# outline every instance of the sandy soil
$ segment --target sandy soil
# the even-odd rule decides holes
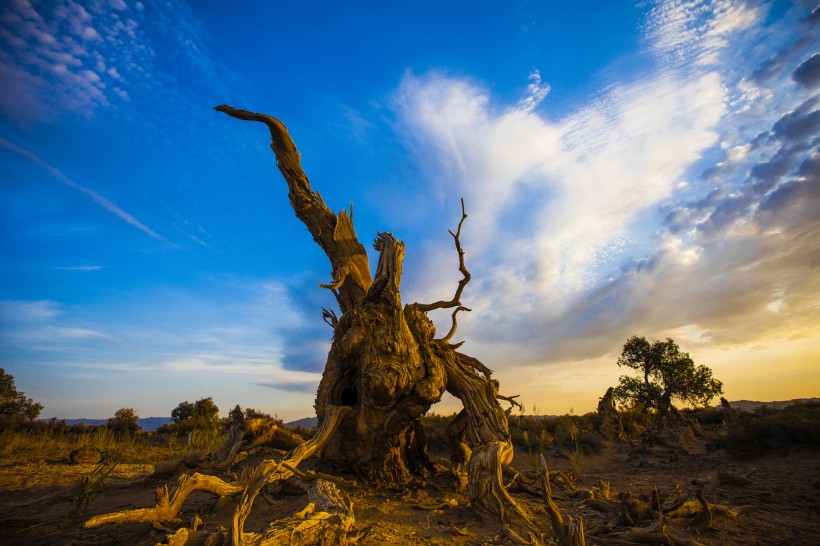
[[[726,476],[748,476],[749,482],[741,485],[726,483],[705,487],[708,502],[742,509],[743,515],[732,517],[715,516],[710,530],[700,530],[686,522],[668,523],[677,535],[705,545],[801,545],[820,544],[820,451],[796,448],[751,460],[737,460],[720,451],[709,453],[695,440],[670,446],[651,447],[609,442],[600,454],[583,456],[575,484],[581,491],[603,480],[609,482],[612,496],[622,492],[651,494],[652,490],[671,491],[678,485],[694,492],[693,480],[705,480],[719,472]],[[169,524],[167,530],[157,530],[146,524],[111,525],[85,530],[80,525],[92,515],[133,508],[154,506],[154,489],[163,482],[148,479],[152,465],[119,465],[106,481],[107,487],[81,514],[72,514],[72,504],[67,492],[73,483],[92,472],[93,465],[76,465],[54,460],[14,461],[0,461],[0,544],[39,545],[152,545],[165,542],[167,534],[198,516],[205,522],[205,531],[228,527],[235,506],[232,502],[217,504],[214,496],[196,492],[187,499],[178,521]],[[357,529],[371,528],[360,544],[371,545],[396,544],[455,545],[505,544],[497,526],[478,521],[470,510],[466,496],[455,492],[452,477],[445,472],[430,480],[424,489],[403,491],[374,490],[361,484],[347,492],[353,501]],[[263,529],[268,521],[294,514],[307,504],[306,496],[296,487],[286,487],[258,500],[245,527],[248,531]],[[613,518],[558,490],[553,492],[558,507],[567,514],[582,517],[587,531]],[[531,512],[546,531],[549,523],[540,499],[514,490],[511,494]],[[567,454],[553,449],[545,453],[550,469],[573,472]],[[524,473],[531,471],[532,457],[519,449],[512,467]],[[588,544],[623,544],[609,535],[588,538]],[[302,463],[307,469],[316,465],[315,459]]]

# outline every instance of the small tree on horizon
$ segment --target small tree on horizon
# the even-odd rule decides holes
[[[703,365],[696,365],[688,353],[682,352],[675,341],[669,337],[664,341],[655,340],[651,343],[644,337],[633,336],[627,340],[617,363],[640,372],[638,377],[623,375],[614,391],[614,396],[621,404],[643,412],[656,412],[659,418],[665,418],[673,406],[672,401],[677,400],[698,407],[707,405],[714,397],[723,393],[722,382],[713,378],[711,369]]]
[[[14,378],[11,374],[7,374],[3,368],[0,368],[0,416],[9,418],[34,420],[38,417],[43,408],[42,404],[36,403],[30,398],[16,388]]]
[[[171,420],[178,425],[188,425],[199,428],[216,428],[219,424],[219,409],[211,397],[205,397],[200,399],[193,403],[186,401],[180,403],[171,413]]]
[[[133,433],[141,429],[140,425],[138,423],[139,416],[138,416],[133,408],[120,408],[115,413],[114,417],[108,419],[106,425],[110,429],[116,432],[124,432]]]

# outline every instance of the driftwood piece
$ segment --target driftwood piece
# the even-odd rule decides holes
[[[273,522],[262,533],[243,533],[241,546],[279,546],[344,545],[354,542],[348,536],[354,525],[352,503],[347,496],[337,490],[333,483],[318,478],[309,483],[306,488],[309,502],[304,508],[293,515]],[[167,546],[182,546],[196,544],[220,546],[226,543],[227,535],[221,531],[214,533],[204,533],[198,529],[201,522],[198,517],[193,516],[190,527],[183,527],[168,535],[166,540]]]
[[[332,406],[327,409],[326,419],[319,426],[312,438],[289,452],[283,461],[267,460],[249,472],[242,480],[245,486],[239,505],[234,515],[232,531],[235,546],[241,544],[244,522],[249,514],[255,499],[263,487],[270,483],[288,479],[294,472],[287,467],[296,467],[303,460],[311,456],[323,448],[334,434],[342,421],[352,410],[348,407],[340,407]]]
[[[237,482],[226,482],[217,477],[197,473],[181,476],[177,486],[170,495],[166,485],[157,489],[157,501],[155,506],[151,508],[136,509],[95,516],[86,521],[82,526],[89,528],[111,523],[142,522],[157,526],[175,519],[188,495],[194,491],[205,491],[221,497],[242,494],[242,499],[234,517],[233,540],[234,545],[244,544],[242,527],[255,497],[264,484],[289,478],[294,473],[284,467],[282,462],[267,460],[246,474]],[[351,410],[345,407],[328,408],[329,418],[322,424],[312,439],[290,451],[283,462],[291,467],[295,467],[303,460],[319,451],[337,429],[340,422]]]
[[[133,522],[149,523],[156,526],[174,519],[177,515],[188,495],[194,491],[205,491],[218,496],[233,496],[243,491],[244,487],[238,483],[228,483],[217,477],[196,473],[181,476],[177,486],[171,494],[165,485],[156,489],[156,505],[151,508],[134,509],[95,516],[85,522],[82,527],[91,528],[106,524],[115,524]]]
[[[695,546],[699,543],[680,534],[678,528],[681,526],[703,531],[711,529],[714,516],[734,518],[746,512],[746,508],[731,509],[723,505],[708,503],[705,498],[703,484],[695,491],[694,499],[679,485],[671,492],[666,494],[656,489],[650,495],[636,495],[626,492],[620,492],[617,497],[621,504],[616,504],[611,500],[593,498],[582,501],[581,505],[612,516],[620,512],[620,517],[611,521],[609,525],[600,525],[586,533],[588,536],[606,535],[605,540],[602,536],[599,541],[610,544],[638,543],[651,544],[665,544],[685,546]],[[616,528],[616,524],[630,527],[621,531]]]

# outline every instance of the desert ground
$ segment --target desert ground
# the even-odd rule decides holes
[[[707,449],[708,442],[685,430],[665,435],[660,441],[601,440],[596,453],[575,453],[553,441],[542,448],[548,466],[557,479],[552,484],[552,498],[565,517],[582,518],[588,544],[629,544],[638,543],[728,545],[807,545],[820,543],[820,448],[794,445],[752,458],[736,458],[723,449]],[[236,504],[229,496],[221,499],[203,492],[194,492],[186,501],[177,519],[159,530],[146,523],[109,524],[85,530],[82,525],[93,515],[154,506],[154,489],[167,481],[150,477],[155,467],[150,464],[118,464],[104,480],[104,487],[83,506],[76,506],[76,486],[99,467],[94,464],[73,464],[66,457],[38,458],[26,452],[7,456],[0,464],[0,544],[39,545],[117,545],[204,544],[207,536],[229,527]],[[512,543],[496,524],[480,522],[470,508],[466,494],[458,491],[448,465],[446,449],[435,433],[430,435],[431,457],[441,471],[420,487],[403,490],[374,489],[361,481],[341,488],[351,499],[356,524],[349,538],[359,544],[479,545]],[[542,528],[547,542],[554,536],[540,491],[538,453],[517,445],[515,458],[504,478],[514,499],[525,507]],[[297,478],[272,486],[257,500],[244,529],[259,532],[272,521],[289,517],[303,509],[309,501]],[[281,453],[263,446],[231,469],[235,473],[264,459],[281,457]],[[687,515],[655,508],[641,514],[640,506],[671,504],[677,498],[694,507]],[[699,488],[711,509],[711,520],[706,517],[696,498]],[[299,469],[320,469],[321,461],[315,457],[304,461]],[[638,509],[626,510],[625,498],[643,500]]]

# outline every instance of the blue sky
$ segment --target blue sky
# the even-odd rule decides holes
[[[244,2],[226,9],[223,2],[10,0],[0,9],[0,363],[26,393],[45,405],[44,417],[108,417],[119,407],[134,407],[140,416],[167,415],[179,402],[211,395],[224,412],[238,402],[292,419],[309,415],[331,337],[320,308],[334,305],[332,295],[317,285],[330,279],[329,263],[291,211],[263,127],[234,120],[211,110],[222,103],[275,115],[287,123],[314,187],[336,211],[354,203],[357,233],[365,243],[379,231],[391,231],[408,245],[402,295],[406,302],[450,298],[460,275],[448,230],[457,225],[463,196],[469,214],[462,238],[473,279],[462,299],[473,311],[460,317],[457,339],[495,371],[506,394],[516,394],[543,413],[588,412],[620,373],[614,361],[628,336],[672,337],[700,363],[711,365],[731,398],[777,399],[820,395],[820,273],[820,197],[818,171],[820,13],[808,2],[713,1],[388,3]],[[457,404],[449,398],[436,411],[452,412]],[[446,329],[447,315],[433,317]]]

